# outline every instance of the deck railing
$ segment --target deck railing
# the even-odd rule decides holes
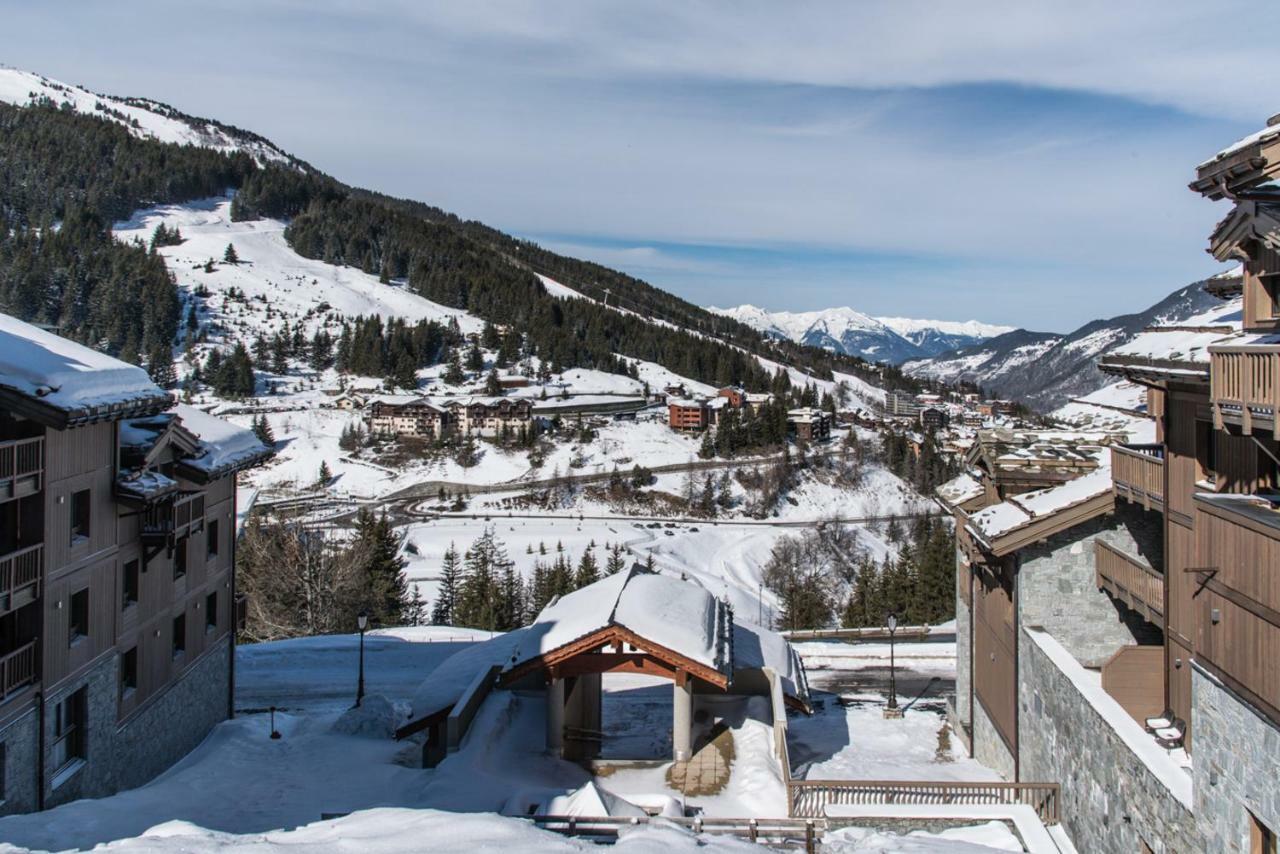
[[[43,468],[43,437],[32,438],[0,442],[0,482],[8,481],[40,474]]]
[[[142,532],[150,535],[175,533],[180,534],[185,533],[184,529],[197,530],[202,527],[204,513],[205,493],[200,491],[182,493],[169,501],[165,501],[148,508],[144,513],[142,519]]]
[[[38,544],[11,552],[0,557],[0,614],[9,609],[15,592],[29,585],[38,585],[41,576],[43,552],[43,544]]]
[[[1111,447],[1113,487],[1118,496],[1141,504],[1147,509],[1164,507],[1164,451],[1161,445],[1149,444],[1145,445],[1115,445]]]
[[[1100,540],[1095,540],[1095,570],[1096,584],[1156,625],[1164,626],[1164,576],[1134,557]]]
[[[1044,824],[1057,824],[1060,819],[1060,788],[1058,783],[1017,783],[995,782],[832,780],[793,780],[788,784],[792,816],[796,818],[822,818],[828,805],[891,805],[1020,804],[1031,806]]]
[[[7,697],[34,681],[36,677],[37,651],[37,642],[33,640],[0,657],[0,699]]]
[[[1210,349],[1210,393],[1216,427],[1221,428],[1225,414],[1239,417],[1244,434],[1252,433],[1254,419],[1260,417],[1268,420],[1273,435],[1280,437],[1280,421],[1275,416],[1280,407],[1280,345],[1243,345]]]

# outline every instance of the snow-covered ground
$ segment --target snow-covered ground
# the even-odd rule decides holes
[[[109,851],[256,852],[312,851],[337,854],[359,851],[589,851],[590,843],[562,838],[497,814],[501,809],[573,792],[591,780],[582,767],[541,755],[542,697],[500,691],[484,704],[462,749],[432,771],[409,767],[396,761],[406,748],[384,736],[395,722],[387,708],[403,710],[421,680],[476,633],[443,627],[379,631],[366,636],[367,711],[343,717],[354,687],[358,638],[352,635],[296,640],[240,648],[237,665],[239,718],[219,725],[199,747],[153,783],[100,800],[78,801],[41,813],[0,819],[0,852],[82,849],[109,842]],[[782,787],[770,757],[769,733],[757,710],[726,711],[734,726],[735,760],[730,786],[718,795],[694,799],[710,815],[778,816]],[[894,835],[854,828],[829,835],[825,851],[977,853],[1021,849],[1003,824],[982,824],[939,834]],[[627,831],[619,846],[637,852],[762,850],[724,837],[701,837],[660,823]],[[624,729],[645,726],[645,703],[632,703],[627,693],[647,688],[645,677],[609,678],[605,720]],[[639,801],[680,797],[666,786],[663,766],[621,770],[600,782]],[[269,715],[246,710],[275,705],[280,740],[271,740]],[[913,727],[910,711],[903,723],[920,730],[926,752],[936,743],[927,727]],[[902,744],[879,736],[869,741],[899,751]],[[321,820],[320,813],[349,813],[344,818]],[[941,662],[947,646],[935,645]],[[868,741],[865,729],[853,735]],[[863,748],[863,761],[875,750]]]

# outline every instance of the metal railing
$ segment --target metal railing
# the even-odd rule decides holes
[[[39,474],[43,468],[43,453],[44,437],[23,439],[0,442],[0,480],[5,480]]]
[[[26,586],[39,583],[42,571],[43,544],[37,544],[11,552],[0,557],[0,603],[8,604],[14,592]]]
[[[1141,504],[1148,510],[1154,505],[1158,508],[1164,505],[1164,451],[1162,445],[1151,444],[1147,445],[1113,445],[1111,449],[1113,486],[1118,496]]]
[[[1098,588],[1107,590],[1111,595],[1142,614],[1153,623],[1163,624],[1164,608],[1164,578],[1160,573],[1131,556],[1101,540],[1095,540],[1095,577]]]
[[[1252,420],[1258,414],[1271,419],[1273,431],[1280,432],[1275,414],[1280,408],[1280,345],[1243,345],[1235,347],[1210,347],[1210,393],[1216,426],[1221,427],[1224,406],[1233,411],[1238,410],[1245,434],[1252,432]]]
[[[35,681],[37,669],[37,642],[33,640],[0,657],[0,698],[8,697],[19,689]]]
[[[1060,819],[1060,786],[1056,783],[1018,783],[996,782],[834,780],[791,780],[788,785],[792,817],[801,818],[823,818],[827,805],[896,805],[1018,804],[1031,806],[1044,824],[1057,824]]]

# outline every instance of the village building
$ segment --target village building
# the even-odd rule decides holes
[[[450,427],[450,414],[445,408],[424,397],[409,395],[382,395],[368,401],[366,417],[370,433],[377,435],[410,436],[429,438],[441,438]]]
[[[830,413],[813,407],[807,407],[790,410],[787,414],[787,420],[788,430],[798,438],[807,441],[823,441],[830,437],[832,419]]]
[[[522,428],[529,428],[532,420],[532,401],[522,398],[488,397],[471,397],[451,400],[441,404],[449,416],[449,427],[467,435],[491,438],[499,437],[505,433],[513,435]]]
[[[138,368],[0,314],[0,814],[38,810],[82,798],[96,798],[145,783],[195,747],[216,723],[232,715],[234,639],[238,608],[234,566],[237,471],[260,462],[272,453],[249,432],[187,406],[178,406]]]
[[[931,405],[923,407],[919,414],[919,420],[922,428],[930,432],[946,429],[950,422],[950,415],[944,407]]]
[[[682,432],[699,432],[709,427],[709,409],[706,401],[687,398],[678,398],[668,401],[668,424],[671,429]]]
[[[729,386],[719,389],[716,396],[727,399],[730,405],[735,408],[742,408],[746,402],[746,393],[744,389],[739,386]]]
[[[885,413],[892,417],[906,417],[913,418],[917,416],[921,408],[914,395],[908,392],[899,390],[891,390],[886,393],[885,404]]]

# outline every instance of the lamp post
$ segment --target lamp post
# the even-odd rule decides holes
[[[358,614],[357,621],[359,632],[359,662],[357,696],[356,698],[355,707],[360,706],[364,695],[364,637],[368,622],[368,616],[367,611],[363,610]]]
[[[896,694],[896,682],[895,633],[897,626],[897,619],[895,614],[891,613],[887,616],[886,623],[889,633],[890,655],[891,659],[890,670],[889,695],[887,706],[884,711],[884,718],[889,719],[902,717],[902,712],[898,706]]]

